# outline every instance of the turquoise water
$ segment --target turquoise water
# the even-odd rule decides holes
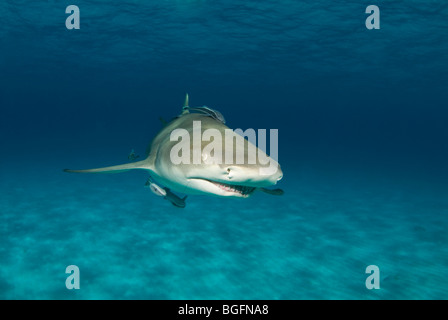
[[[11,179],[8,185],[2,182],[1,267],[1,292],[3,298],[52,299],[343,299],[431,299],[446,298],[448,250],[446,246],[447,213],[446,186],[440,183],[439,188],[421,180],[396,181],[391,177],[348,170],[336,172],[317,166],[301,171],[289,171],[288,181],[283,184],[286,194],[281,198],[255,194],[252,198],[239,200],[190,196],[186,209],[180,209],[156,197],[143,187],[144,176],[142,172],[126,174],[70,177],[69,184],[65,175],[53,169],[62,163],[54,161],[36,173],[29,169]],[[365,267],[372,264],[381,268],[380,290],[367,290],[365,286]],[[65,267],[72,264],[80,267],[80,290],[65,289]],[[47,177],[44,183],[37,181],[40,175]]]
[[[0,5],[0,69],[0,138],[0,299],[448,299],[448,173],[447,84],[448,66],[447,5],[439,1],[384,1],[378,4],[381,10],[381,30],[367,30],[364,25],[367,2],[291,1],[163,1],[104,1],[51,1],[29,4],[24,1],[3,1]],[[208,105],[222,112],[230,128],[279,129],[279,159],[285,177],[278,184],[286,193],[280,197],[257,193],[245,200],[189,195],[185,209],[178,209],[143,187],[148,175],[142,171],[108,175],[79,175],[63,173],[63,168],[89,168],[125,163],[131,148],[143,157],[147,144],[161,128],[159,117],[169,119],[179,113],[187,91],[192,105]],[[65,29],[65,7],[76,3],[81,9],[81,30]],[[80,290],[67,290],[65,268],[76,264],[80,271]],[[365,269],[372,264],[380,269],[380,289],[367,290]]]

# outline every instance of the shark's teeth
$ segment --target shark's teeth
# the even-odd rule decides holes
[[[218,186],[220,188],[225,191],[230,192],[238,193],[244,196],[247,196],[251,194],[257,188],[239,185],[232,185],[219,182],[211,181],[209,182],[211,182]]]

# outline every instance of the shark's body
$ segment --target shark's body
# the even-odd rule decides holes
[[[257,164],[236,164],[236,160],[229,164],[223,164],[208,163],[201,161],[199,165],[192,162],[185,164],[173,164],[170,153],[172,149],[178,142],[170,139],[171,133],[176,129],[184,129],[193,141],[193,122],[201,124],[201,134],[208,129],[214,129],[224,137],[230,130],[223,122],[209,115],[201,113],[191,113],[184,107],[183,113],[165,125],[161,131],[154,138],[148,149],[147,156],[145,160],[114,166],[94,169],[80,170],[65,169],[66,172],[92,173],[108,173],[139,169],[147,170],[152,178],[167,189],[171,191],[187,194],[208,194],[220,196],[247,197],[257,189],[273,194],[283,194],[280,189],[270,190],[265,188],[276,184],[282,177],[282,172],[278,163],[268,157],[262,151],[257,149],[258,153],[267,158],[278,168],[271,175],[260,174],[260,168],[268,166],[261,164],[257,155]],[[250,143],[245,139],[234,139],[233,151],[234,161],[237,153],[244,151],[246,160]],[[201,141],[200,146],[190,141],[190,154],[192,160],[194,152],[199,152],[203,161],[207,156],[203,152],[204,148],[211,141]],[[240,137],[236,133],[232,132],[236,136]]]

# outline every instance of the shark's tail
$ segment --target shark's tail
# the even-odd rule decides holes
[[[76,173],[115,173],[122,172],[134,169],[142,169],[151,170],[150,164],[148,163],[148,159],[140,161],[119,165],[100,168],[90,169],[78,170],[66,169],[62,170],[65,172]]]

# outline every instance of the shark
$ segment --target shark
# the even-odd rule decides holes
[[[150,176],[146,184],[155,194],[162,196],[176,206],[181,208],[185,207],[185,197],[181,198],[173,193],[176,192],[188,195],[210,195],[222,197],[247,198],[258,191],[273,195],[283,195],[283,189],[270,189],[284,176],[279,163],[244,137],[236,133],[227,126],[221,113],[208,107],[189,108],[189,98],[187,93],[181,114],[174,118],[169,122],[164,122],[164,126],[156,135],[148,147],[145,160],[137,161],[118,165],[89,169],[64,169],[65,172],[74,173],[115,173],[138,169],[147,171]],[[217,153],[217,150],[210,150],[210,139],[201,139],[200,144],[193,141],[195,126],[200,122],[200,133],[204,134],[208,130],[221,135],[229,134],[234,143],[227,145],[228,139],[224,147],[225,152],[230,152],[230,161],[211,161],[211,154]],[[173,160],[173,148],[178,148],[180,138],[188,144],[188,160],[200,159],[201,161],[186,161],[178,163]],[[248,159],[250,153],[256,150],[256,159],[253,163],[237,161],[237,154],[244,155],[244,159]],[[173,132],[180,132],[184,134],[173,138]]]

